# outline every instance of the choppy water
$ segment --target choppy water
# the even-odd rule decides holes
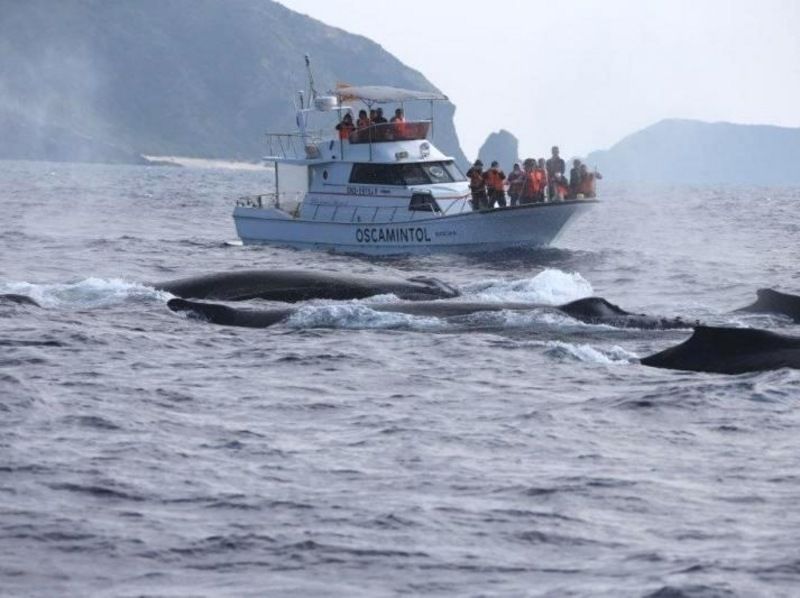
[[[726,314],[751,301],[761,285],[798,292],[799,189],[629,189],[605,185],[607,201],[565,233],[559,248],[481,256],[370,259],[225,244],[235,237],[230,212],[235,196],[263,189],[261,173],[170,168],[6,163],[0,168],[0,291],[30,294],[46,307],[0,307],[0,595],[141,595],[342,596],[427,595],[625,596],[794,596],[800,592],[800,372],[785,370],[734,377],[647,369],[636,358],[679,342],[690,333],[616,330],[543,314],[489,314],[447,321],[371,311],[358,303],[314,302],[277,328],[261,330],[215,327],[171,313],[147,281],[236,268],[306,268],[369,274],[434,275],[457,285],[472,299],[558,303],[596,293],[630,310],[799,332],[782,318]]]

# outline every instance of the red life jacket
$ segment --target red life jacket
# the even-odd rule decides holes
[[[525,172],[522,196],[526,198],[534,198],[539,192],[541,190],[539,186],[539,181],[535,171],[528,172]]]
[[[533,173],[536,180],[536,193],[540,192],[546,187],[547,181],[547,174],[544,168],[536,167]]]

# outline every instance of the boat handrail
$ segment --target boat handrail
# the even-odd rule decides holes
[[[358,129],[352,132],[349,137],[349,142],[353,144],[372,143],[394,141],[399,141],[422,140],[426,139],[430,128],[431,120],[420,120],[418,121],[409,121],[381,123]]]
[[[391,216],[385,221],[394,222],[399,213],[404,214],[407,220],[414,220],[424,215],[428,219],[446,216],[450,213],[462,213],[471,197],[467,195],[450,202],[442,209],[435,211],[410,210],[408,206],[400,205],[372,204],[344,205],[339,202],[313,202],[314,210],[310,215],[309,220],[314,221],[318,220],[320,209],[334,209],[334,216],[340,212],[351,212],[349,222],[361,222],[360,217],[365,217],[368,222],[373,223],[379,221],[377,217],[391,211]],[[299,209],[303,201],[303,192],[295,192],[277,193],[272,192],[251,196],[240,197],[235,203],[239,207],[262,209],[279,209],[295,218],[299,217]],[[324,220],[329,222],[332,218],[328,216]]]
[[[303,133],[296,132],[292,133],[266,133],[269,158],[276,157],[285,159],[312,160],[321,157],[320,144],[333,141],[330,134],[326,135],[322,129],[317,131],[307,131]]]

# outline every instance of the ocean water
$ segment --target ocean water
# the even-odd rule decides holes
[[[265,189],[265,175],[256,171],[3,162],[0,171],[0,292],[28,293],[44,307],[0,305],[0,595],[15,596],[797,596],[800,587],[800,371],[785,370],[733,376],[646,369],[637,359],[688,338],[690,331],[647,331],[588,325],[552,314],[503,312],[446,320],[375,312],[360,302],[311,301],[286,323],[266,330],[217,327],[172,313],[148,282],[208,272],[255,268],[296,268],[379,275],[434,275],[456,285],[472,300],[558,303],[595,294],[631,310],[799,334],[800,328],[779,317],[728,313],[752,301],[756,289],[767,286],[799,292],[800,189],[726,188],[633,188],[604,184],[604,202],[566,232],[555,248],[487,255],[371,259],[285,249],[238,247],[230,214],[235,197]]]

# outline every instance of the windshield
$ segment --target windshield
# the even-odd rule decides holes
[[[353,167],[350,178],[350,183],[399,186],[407,186],[457,182],[467,180],[452,160],[437,162],[390,164],[356,163]]]

